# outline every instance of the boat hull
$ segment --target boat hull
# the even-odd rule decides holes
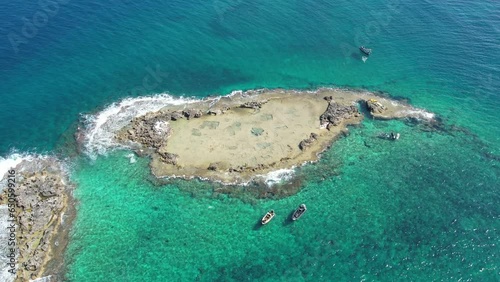
[[[273,219],[275,215],[274,210],[270,210],[272,211],[267,212],[265,216],[263,217],[261,221],[262,225],[264,225],[268,223]]]
[[[362,46],[359,48],[361,52],[368,56],[371,54],[372,50],[364,47]]]
[[[301,204],[293,214],[292,216],[292,220],[294,221],[298,219],[306,212],[307,208],[305,204]]]

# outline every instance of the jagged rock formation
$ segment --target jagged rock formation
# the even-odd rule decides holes
[[[16,281],[25,281],[38,278],[43,274],[46,262],[55,256],[52,248],[61,223],[61,218],[67,209],[69,197],[69,181],[55,159],[38,159],[30,162],[24,160],[19,166],[23,169],[17,169],[15,191],[17,202],[15,210],[17,228],[16,229],[16,246],[19,250],[18,265],[16,276]],[[7,203],[7,190],[0,195],[0,202]]]
[[[171,129],[169,125],[169,121],[176,121],[185,117],[186,119],[199,118],[203,115],[202,111],[198,109],[186,109],[181,111],[170,111],[164,112],[160,111],[146,114],[146,115],[134,118],[131,122],[125,134],[117,135],[116,138],[122,142],[127,140],[139,143],[149,148],[158,149],[164,145],[166,140],[171,135]]]
[[[231,109],[229,106],[225,105],[220,105],[222,106],[210,108],[207,112],[207,114],[212,115],[220,115],[225,113]]]
[[[332,96],[324,98],[329,102],[326,110],[320,117],[320,121],[323,126],[327,126],[325,127],[329,130],[331,126],[338,126],[344,120],[354,117],[359,117],[360,115],[357,107],[353,105],[347,106],[343,106],[333,101]]]
[[[304,150],[308,147],[312,145],[318,138],[319,137],[318,134],[314,133],[311,133],[309,138],[302,140],[299,144],[299,149],[303,151]]]
[[[189,120],[191,118],[199,118],[203,115],[201,110],[197,109],[187,109],[182,111],[183,116],[187,118]]]
[[[240,108],[244,108],[257,109],[261,108],[262,106],[263,105],[269,101],[267,100],[264,100],[260,101],[254,101],[246,102],[240,105]]]
[[[179,156],[176,154],[165,152],[158,152],[162,161],[166,163],[166,164],[177,165],[177,160]]]

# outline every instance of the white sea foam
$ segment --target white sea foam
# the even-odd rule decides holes
[[[39,278],[32,280],[28,280],[31,282],[51,282],[52,280],[52,276],[50,275],[48,276],[47,276]]]
[[[166,106],[173,105],[180,105],[187,104],[199,101],[199,100],[183,98],[181,97],[177,98],[167,94],[157,94],[159,95],[125,99],[117,103],[112,104],[103,110],[93,115],[85,115],[85,138],[84,143],[85,153],[90,157],[94,159],[99,155],[105,155],[108,150],[120,146],[114,139],[115,133],[126,125],[135,117],[143,115],[149,112],[157,111]]]
[[[288,181],[293,177],[294,173],[294,169],[290,169],[281,169],[274,171],[272,171],[262,176],[264,178],[264,182],[268,187],[272,187],[274,185]]]
[[[5,158],[1,157],[0,158],[0,180],[3,179],[4,175],[10,170],[15,167],[23,161],[25,161],[23,160],[32,161],[34,157],[33,155],[25,154],[14,153],[9,156]]]
[[[422,109],[412,108],[414,109],[404,111],[405,115],[408,115],[416,118],[430,121],[431,120],[435,118],[435,114],[424,110]]]
[[[163,134],[168,133],[169,129],[169,123],[165,121],[157,121],[154,125],[154,129],[157,134]]]
[[[125,156],[128,158],[129,158],[129,163],[131,164],[136,163],[137,159],[136,161],[135,154],[133,153],[131,153]]]
[[[7,172],[12,169],[17,167],[16,172],[17,173],[21,172],[27,169],[28,171],[35,170],[39,170],[48,163],[39,162],[49,160],[51,166],[59,170],[65,175],[69,175],[71,169],[70,164],[66,158],[62,160],[57,158],[53,156],[38,154],[21,153],[13,153],[6,157],[0,157],[0,181],[2,181]],[[24,161],[28,161],[21,167],[18,166]],[[63,183],[64,185],[64,178],[62,178]]]
[[[269,188],[277,184],[283,183],[291,180],[294,176],[295,170],[295,166],[290,169],[281,169],[269,172],[268,174],[257,175],[246,181],[238,180],[231,182],[227,182],[218,180],[214,180],[209,178],[197,176],[175,175],[163,176],[158,178],[167,179],[188,179],[186,180],[194,179],[198,179],[204,181],[213,181],[220,184],[225,185],[237,185],[246,186],[250,184],[255,181],[263,181]]]

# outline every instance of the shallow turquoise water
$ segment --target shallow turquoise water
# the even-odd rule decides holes
[[[73,0],[60,2],[59,11],[15,52],[7,37],[12,33],[22,35],[23,17],[30,18],[40,9],[39,3],[6,2],[0,18],[0,92],[4,98],[0,104],[0,151],[4,157],[10,150],[56,153],[64,157],[72,146],[73,134],[81,114],[94,113],[123,98],[166,92],[179,96],[225,95],[233,90],[267,87],[312,88],[326,85],[369,89],[408,99],[415,105],[437,113],[446,125],[439,133],[401,121],[381,122],[368,120],[328,151],[319,163],[307,166],[297,172],[302,182],[302,192],[280,200],[245,200],[212,193],[212,185],[193,181],[155,187],[150,180],[146,159],[130,165],[126,152],[118,152],[92,162],[77,157],[72,177],[77,183],[78,215],[66,257],[70,262],[66,279],[73,281],[126,281],[203,280],[317,281],[334,280],[455,280],[499,281],[499,180],[500,131],[498,125],[500,61],[500,5],[492,1],[354,1],[252,1],[111,1],[106,3]],[[293,224],[284,223],[286,216],[302,201],[310,208],[305,216]],[[256,230],[255,224],[270,207],[279,214],[271,224]],[[364,64],[357,50],[351,54],[349,46],[368,45],[375,52]],[[377,133],[395,130],[403,135],[396,143],[376,139]],[[150,73],[158,68],[157,79]]]
[[[303,190],[296,195],[280,200],[244,201],[219,194],[205,185],[198,185],[196,194],[190,191],[197,182],[185,182],[181,191],[171,186],[154,187],[148,180],[146,159],[130,165],[126,152],[118,152],[82,169],[75,179],[81,188],[76,193],[80,206],[72,244],[67,254],[74,260],[68,277],[73,281],[161,281],[166,277],[172,280],[229,281],[235,280],[252,281],[399,280],[424,280],[429,277],[439,280],[477,279],[490,282],[498,279],[498,175],[500,171],[497,162],[478,156],[477,149],[470,146],[468,137],[418,131],[399,122],[366,122],[363,128],[352,128],[350,136],[342,139],[316,164],[308,165],[297,173],[305,177]],[[398,130],[405,136],[396,143],[379,139],[376,134],[389,128]],[[300,202],[308,205],[308,212],[298,222],[290,223],[288,216]],[[259,228],[259,218],[272,207],[278,215],[270,224]],[[458,153],[464,158],[451,161],[449,156]]]
[[[248,3],[241,1],[146,1],[141,4],[116,0],[108,3],[73,1],[60,5],[59,9],[28,43],[19,44],[17,54],[8,40],[0,41],[0,71],[1,77],[0,92],[9,97],[3,102],[0,120],[10,121],[0,124],[1,132],[9,132],[11,137],[0,140],[0,148],[4,153],[14,147],[21,150],[46,151],[54,149],[61,136],[82,113],[92,112],[123,97],[167,91],[175,95],[202,96],[228,93],[232,90],[265,87],[305,88],[327,85],[358,87],[387,91],[393,95],[411,98],[415,104],[437,112],[458,124],[467,125],[489,143],[498,143],[499,130],[495,123],[497,117],[500,62],[499,52],[493,52],[499,45],[498,17],[500,8],[495,2],[469,1],[449,1],[438,4],[422,1],[377,1],[369,3],[358,1],[331,3],[324,1],[308,1],[301,3],[282,1]],[[23,17],[30,18],[39,10],[40,6],[9,3],[7,9],[2,11],[2,33],[22,35]],[[348,48],[363,44],[372,47],[375,53],[366,63],[362,63],[359,53]],[[146,68],[157,68],[166,75],[150,81],[148,89],[141,89],[144,79],[150,75]]]

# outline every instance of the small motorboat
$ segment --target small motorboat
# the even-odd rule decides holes
[[[298,219],[304,214],[307,209],[305,204],[301,204],[295,211],[292,216],[292,220],[294,221]]]
[[[379,134],[379,138],[390,140],[392,140],[394,141],[399,139],[400,138],[400,134],[398,133],[391,132],[389,133],[383,133]]]
[[[270,210],[270,211],[266,213],[266,215],[262,218],[261,222],[263,226],[264,225],[268,223],[272,220],[275,215],[275,214],[274,210]]]
[[[367,48],[363,46],[359,47],[360,51],[366,55],[369,56],[371,54],[372,50],[372,49]]]

